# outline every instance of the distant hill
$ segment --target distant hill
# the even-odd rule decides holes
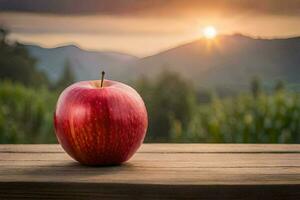
[[[37,58],[38,62],[37,64],[40,69],[46,72],[50,79],[55,82],[60,76],[63,71],[64,66],[66,61],[69,60],[72,68],[78,80],[85,80],[98,79],[102,70],[106,71],[108,76],[118,79],[123,78],[127,70],[122,68],[123,65],[127,65],[134,61],[136,61],[138,58],[134,56],[126,54],[114,52],[109,52],[87,51],[80,48],[74,45],[63,46],[55,48],[43,48],[39,46],[31,45],[26,45],[27,49],[29,50],[30,54]]]
[[[282,80],[289,84],[290,87],[300,88],[300,37],[281,39],[257,39],[237,34],[229,36],[220,36],[214,40],[200,39],[168,50],[149,57],[139,58],[127,54],[104,52],[92,52],[83,50],[75,46],[67,46],[50,49],[47,49],[35,46],[27,46],[30,51],[39,61],[38,66],[47,72],[54,81],[61,74],[65,59],[70,59],[73,68],[79,80],[98,78],[99,71],[103,69],[108,72],[110,78],[126,81],[142,76],[154,77],[163,70],[176,71],[192,82],[198,87],[220,87],[241,90],[249,87],[250,80],[255,76],[259,76],[264,83],[266,87],[274,85],[275,81]]]
[[[162,70],[176,71],[195,83],[199,87],[225,87],[237,89],[241,89],[248,88],[250,80],[255,76],[259,76],[263,80],[265,85],[274,85],[274,82],[280,79],[290,84],[300,84],[300,37],[285,39],[256,39],[240,35],[233,35],[231,36],[219,36],[216,40],[212,41],[206,39],[202,39],[186,44],[171,49],[152,56],[147,57],[136,61],[133,67],[138,75],[142,74],[147,76],[157,74]]]

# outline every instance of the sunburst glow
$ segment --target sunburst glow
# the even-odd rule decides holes
[[[213,26],[206,26],[203,30],[203,36],[208,39],[212,39],[216,37],[217,35],[217,31],[215,27]]]

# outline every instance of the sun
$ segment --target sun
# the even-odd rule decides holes
[[[208,39],[212,39],[216,37],[217,35],[217,31],[215,27],[213,26],[206,26],[203,30],[203,36]]]

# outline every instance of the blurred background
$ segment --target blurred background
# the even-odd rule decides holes
[[[211,143],[300,143],[300,0],[213,0],[171,0],[167,1],[161,0],[70,0],[0,0],[0,143],[57,143],[53,128],[53,113],[58,96],[63,89],[72,83],[82,80],[99,79],[101,70],[106,71],[107,78],[126,83],[135,88],[144,99],[149,115],[149,125],[146,142],[188,142]]]

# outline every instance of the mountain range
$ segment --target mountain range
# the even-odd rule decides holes
[[[98,79],[102,70],[106,71],[108,75],[112,75],[114,79],[124,78],[124,74],[126,74],[126,69],[121,66],[128,65],[138,59],[138,58],[134,56],[126,54],[114,52],[110,52],[90,51],[84,50],[74,45],[70,45],[53,48],[45,48],[35,45],[26,45],[26,47],[29,51],[31,55],[37,59],[37,64],[39,68],[47,74],[51,81],[56,82],[63,72],[64,67],[68,61],[69,65],[70,63],[71,68],[74,73],[77,80],[85,80]]]
[[[300,86],[300,37],[277,39],[271,39],[253,38],[238,34],[233,35],[223,35],[211,40],[205,39],[201,39],[184,44],[148,57],[141,58],[131,55],[115,52],[110,52],[88,51],[73,45],[64,46],[55,48],[43,48],[39,46],[31,45],[26,45],[29,51],[38,61],[38,67],[42,70],[46,72],[52,81],[56,81],[61,74],[66,61],[69,61],[74,72],[78,80],[95,79],[99,79],[99,73],[104,69],[107,73],[109,78],[125,82],[143,76],[153,78],[164,70],[177,72],[187,79],[194,83],[195,87],[203,87],[207,88],[220,87],[242,90],[249,87],[250,80],[254,77],[259,77],[263,82],[265,86],[270,87],[274,85],[276,81],[281,80],[287,83],[289,87],[298,89]]]

